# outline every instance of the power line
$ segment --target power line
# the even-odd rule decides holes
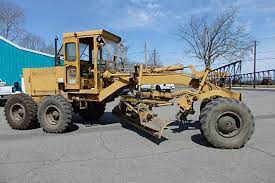
[[[128,53],[127,55],[139,54],[143,54],[145,52],[143,51],[139,51],[141,52],[136,52]]]
[[[257,60],[266,61],[271,60],[275,60],[275,58],[257,58]],[[213,66],[222,65],[227,64],[231,62],[225,62],[221,63],[211,64],[211,66]],[[242,60],[242,63],[247,62],[254,62],[254,60],[252,59],[250,60]],[[203,64],[198,64],[200,65],[193,65],[195,66],[199,66],[197,67],[202,66],[206,66]]]
[[[257,58],[257,60],[265,61],[266,60],[275,60],[275,56],[274,58],[269,57],[271,58]],[[250,59],[252,60],[242,60],[242,62],[253,62],[255,60]]]
[[[275,57],[267,57],[265,58],[260,58],[256,60],[274,60],[275,58]]]
[[[261,52],[256,52],[259,53],[275,53],[275,51],[259,51]]]
[[[139,51],[135,52],[132,52],[127,54],[127,55],[140,54],[144,54],[146,52],[144,51]],[[152,52],[154,50],[146,50]]]
[[[271,35],[273,36],[261,37],[263,38],[257,38],[257,40],[262,40],[271,39],[275,39],[275,35]]]

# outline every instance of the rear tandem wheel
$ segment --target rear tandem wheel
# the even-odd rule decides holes
[[[14,94],[9,97],[5,105],[5,113],[6,119],[9,125],[14,129],[25,130],[34,127],[37,122],[37,105],[35,101],[29,96],[25,94]]]

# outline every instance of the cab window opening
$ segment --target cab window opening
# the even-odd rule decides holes
[[[76,59],[76,44],[72,42],[71,43],[67,43],[65,44],[65,48],[66,58],[65,56],[66,61],[75,61]]]

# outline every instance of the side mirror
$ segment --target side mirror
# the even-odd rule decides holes
[[[117,60],[117,56],[114,55],[113,58],[113,62],[116,62]]]
[[[105,45],[105,44],[104,40],[102,36],[98,36],[96,39],[96,40],[100,47],[106,46]]]
[[[61,66],[61,59],[60,55],[56,55],[55,62],[55,66]]]

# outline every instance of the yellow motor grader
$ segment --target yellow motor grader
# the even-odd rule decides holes
[[[201,101],[200,120],[200,131],[212,145],[219,148],[240,148],[250,139],[254,130],[254,120],[249,108],[244,104],[240,93],[236,93],[216,85],[210,82],[208,76],[211,69],[207,68],[199,73],[193,66],[174,65],[159,68],[155,67],[147,68],[142,65],[136,65],[130,73],[118,68],[119,59],[118,55],[121,38],[105,30],[94,30],[92,31],[65,33],[63,37],[64,64],[47,68],[27,68],[23,70],[25,94],[18,94],[10,96],[5,106],[5,113],[7,121],[13,129],[29,129],[38,121],[45,132],[52,133],[61,133],[66,131],[72,122],[73,114],[77,113],[87,119],[94,120],[99,119],[103,114],[107,103],[120,96],[120,102],[112,111],[128,122],[150,134],[160,138],[163,131],[170,122],[160,120],[152,110],[155,107],[167,106],[177,104],[179,108],[177,115],[178,120],[186,120],[186,116],[195,112],[193,106],[194,102]],[[157,91],[143,92],[140,87],[145,84],[165,84],[172,83],[184,89],[173,92],[165,92]],[[184,74],[183,70],[189,68],[192,72]]]

